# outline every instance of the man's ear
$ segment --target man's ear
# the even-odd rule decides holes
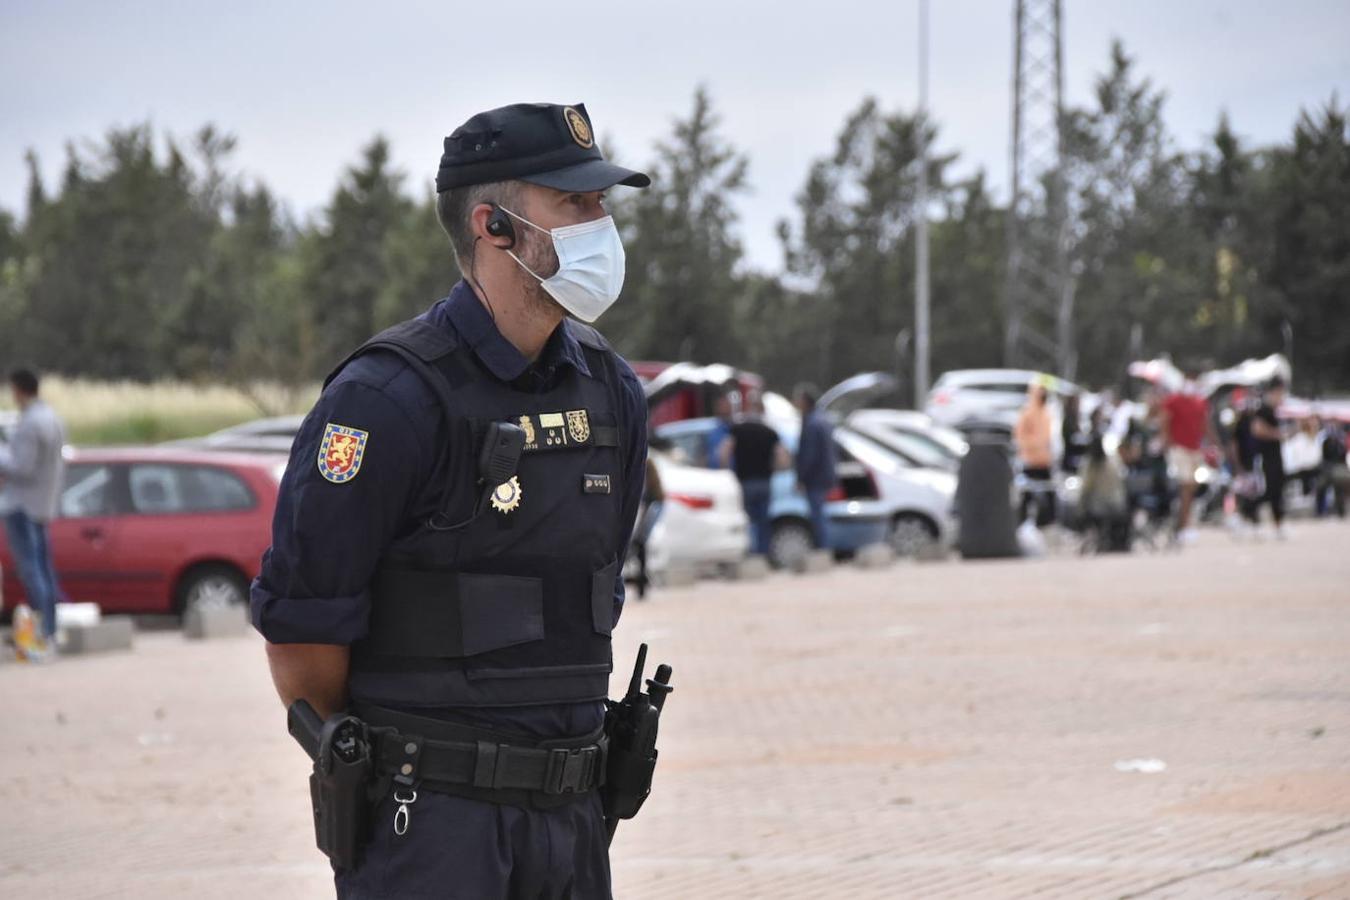
[[[515,235],[514,228],[509,216],[498,205],[487,203],[480,203],[474,207],[470,214],[470,224],[475,238],[480,239],[500,249],[511,249],[515,244]]]

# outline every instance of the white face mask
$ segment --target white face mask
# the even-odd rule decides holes
[[[550,235],[559,261],[558,271],[549,278],[543,278],[529,268],[511,250],[506,251],[524,270],[539,280],[542,286],[567,312],[587,323],[594,322],[615,302],[621,290],[625,274],[625,256],[622,242],[612,217],[608,216],[586,223],[547,230],[502,207],[508,214],[535,229]]]

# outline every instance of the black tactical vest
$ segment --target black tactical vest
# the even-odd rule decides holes
[[[563,366],[553,389],[533,394],[500,382],[449,331],[415,319],[378,334],[347,359],[372,351],[394,352],[422,375],[441,399],[449,435],[428,490],[436,513],[415,523],[386,549],[372,586],[372,612],[368,636],[353,646],[349,688],[354,701],[401,707],[517,706],[597,700],[607,695],[620,529],[623,468],[617,417],[619,384],[612,351],[596,331],[569,320],[564,325],[582,347],[591,376]],[[491,421],[513,422],[524,429],[526,442],[515,478],[500,486],[478,484],[477,463],[484,430]],[[475,518],[472,511],[489,489],[492,496]]]

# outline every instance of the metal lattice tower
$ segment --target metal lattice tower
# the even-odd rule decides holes
[[[1068,269],[1068,229],[1061,126],[1063,110],[1061,0],[1015,0],[1011,168],[1011,193],[1007,221],[1007,259],[1005,293],[1005,365],[1043,370],[1073,378],[1076,365],[1072,327],[1073,285]]]

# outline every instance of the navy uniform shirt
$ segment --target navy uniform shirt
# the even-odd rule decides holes
[[[424,379],[393,354],[375,352],[362,355],[346,366],[326,389],[299,429],[280,488],[273,529],[273,541],[250,593],[253,625],[272,643],[352,644],[366,635],[370,614],[370,582],[389,542],[418,528],[440,498],[442,487],[431,481],[447,431],[439,400]],[[583,349],[563,326],[556,329],[533,365],[501,333],[471,288],[463,280],[421,318],[455,333],[463,346],[470,348],[490,375],[525,391],[546,391],[569,367],[590,375]],[[618,416],[622,452],[622,534],[614,536],[621,567],[641,497],[647,444],[645,393],[629,365],[616,358],[620,379]],[[475,724],[511,726],[545,737],[576,734],[598,728],[604,712],[600,703],[510,709],[451,711],[455,718]],[[330,422],[369,433],[356,476],[341,485],[327,481],[318,470],[317,457],[326,424]],[[623,577],[615,584],[614,617],[616,625],[624,602]]]

